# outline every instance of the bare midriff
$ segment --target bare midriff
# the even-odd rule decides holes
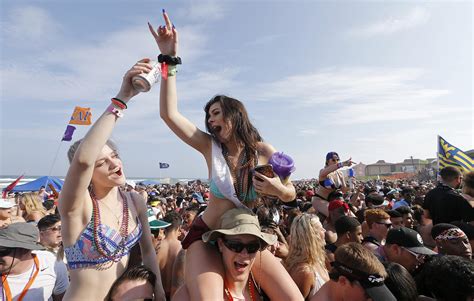
[[[128,263],[129,255],[123,257],[119,262],[115,263],[109,268],[105,270],[97,270],[94,266],[87,268],[82,268],[69,271],[70,279],[70,285],[63,300],[103,300],[106,296],[113,283],[118,277],[124,273]]]

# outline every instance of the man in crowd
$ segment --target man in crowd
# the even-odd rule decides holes
[[[157,259],[159,266],[164,290],[168,299],[172,296],[170,294],[171,292],[172,278],[173,268],[176,258],[178,254],[182,248],[181,243],[178,239],[181,233],[181,229],[182,220],[178,213],[174,212],[168,212],[163,220],[171,225],[165,229],[165,236],[161,243],[160,250],[157,255]]]
[[[398,207],[405,206],[410,207],[415,197],[415,190],[412,188],[404,188],[401,193],[401,199],[395,202],[392,208],[395,209],[400,208]]]
[[[40,236],[40,244],[53,253],[57,254],[58,250],[61,245],[62,241],[61,230],[61,221],[59,215],[47,215],[39,220],[37,226],[39,230]]]
[[[334,254],[338,247],[350,242],[355,242],[360,244],[363,240],[361,224],[359,222],[355,217],[347,216],[342,216],[336,221],[335,225],[335,229],[337,234],[337,238],[336,242],[332,244],[328,244],[325,246],[328,257],[331,262],[334,261]]]
[[[433,220],[433,225],[440,223],[449,223],[455,221],[460,221],[469,222],[474,221],[474,208],[455,190],[460,187],[462,180],[462,174],[460,169],[450,166],[444,168],[440,171],[441,181],[437,187],[427,193],[424,200],[423,208],[425,212],[425,216]]]
[[[470,260],[472,257],[472,251],[470,243],[468,238],[464,232],[461,229],[454,225],[445,223],[440,223],[432,227],[431,234],[435,242],[439,253],[445,255],[454,255],[464,257]]]
[[[333,268],[330,274],[330,280],[324,284],[321,288],[310,300],[313,301],[341,301],[345,300],[358,301],[365,301],[369,298],[374,301],[395,301],[396,299],[390,291],[384,284],[384,279],[388,276],[384,267],[371,252],[358,243],[348,243],[336,249],[335,256],[335,260],[332,264]]]
[[[399,211],[395,210],[387,210],[386,212],[390,215],[390,219],[393,228],[399,228],[403,226],[403,217],[401,213]]]
[[[424,263],[425,256],[430,255],[436,255],[436,253],[424,246],[423,241],[419,233],[411,229],[404,227],[396,229],[392,229],[388,232],[385,245],[378,247],[375,253],[381,261],[392,262],[398,263],[407,269],[412,274],[418,266]]]
[[[378,247],[382,245],[386,237],[388,231],[392,226],[390,219],[390,215],[381,209],[369,209],[365,211],[365,220],[367,224],[368,228],[368,234],[363,238],[362,244],[370,250],[374,252]]]
[[[11,212],[13,205],[13,203],[6,199],[1,198],[0,201],[0,228],[3,228],[7,226],[11,223],[11,216],[12,216]]]
[[[2,295],[6,297],[6,300],[19,300],[28,301],[47,300],[51,297],[53,301],[61,300],[69,284],[66,266],[63,262],[57,261],[54,255],[46,251],[39,251],[45,248],[38,243],[38,230],[32,224],[24,223],[14,223],[5,228],[0,229],[0,270],[2,278]]]
[[[414,224],[413,216],[413,212],[410,207],[406,206],[401,206],[396,209],[394,209],[402,215],[402,225],[405,227],[409,228],[413,228]]]

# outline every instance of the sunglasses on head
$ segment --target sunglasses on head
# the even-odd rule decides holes
[[[0,257],[3,257],[8,255],[15,249],[13,248],[0,248]]]
[[[388,228],[391,228],[392,227],[392,223],[387,223],[379,222],[375,222],[378,224],[384,225]]]
[[[241,253],[245,248],[247,251],[247,253],[252,254],[250,253],[255,253],[260,250],[261,250],[262,246],[259,241],[253,242],[246,244],[243,243],[239,241],[228,240],[224,238],[222,240],[224,245],[230,250],[236,253]]]

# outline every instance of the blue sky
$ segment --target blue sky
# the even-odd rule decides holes
[[[406,1],[333,1],[8,1],[2,0],[0,25],[1,123],[0,174],[44,175],[49,172],[58,149],[58,157],[52,169],[52,175],[65,175],[68,167],[66,154],[70,142],[59,142],[75,105],[91,107],[94,117],[99,116],[119,89],[123,73],[140,58],[156,56],[159,52],[146,26],[148,20],[156,26],[162,23],[161,8],[167,9],[180,34],[180,52],[183,62],[178,74],[178,96],[181,113],[204,129],[204,105],[214,94],[226,94],[244,101],[253,122],[266,141],[295,158],[297,169],[293,178],[310,178],[316,176],[328,151],[336,150],[344,160],[351,156],[356,162],[373,163],[381,158],[392,163],[411,157],[422,159],[435,156],[437,134],[463,150],[473,149],[473,34],[472,3],[468,1],[438,1],[434,2]],[[127,175],[134,177],[207,177],[206,165],[201,155],[180,141],[160,119],[158,110],[159,90],[157,85],[150,92],[136,96],[114,131],[113,138],[119,145]],[[73,138],[80,139],[86,132],[88,127],[79,127]],[[170,169],[158,170],[158,162],[169,162]]]

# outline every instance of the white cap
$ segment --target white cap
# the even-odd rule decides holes
[[[13,203],[6,199],[0,198],[0,208],[3,209],[8,209],[13,207],[14,205]]]

